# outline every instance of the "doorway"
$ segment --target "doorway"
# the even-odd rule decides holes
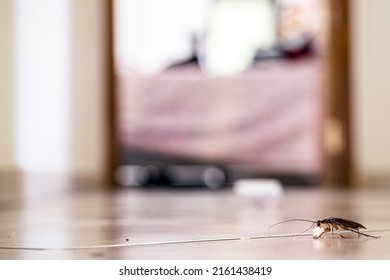
[[[110,127],[111,159],[109,174],[119,185],[170,185],[181,186],[204,185],[214,188],[230,184],[241,178],[277,178],[286,184],[315,185],[322,183],[347,185],[349,181],[350,167],[348,60],[348,1],[282,1],[257,0],[239,1],[194,1],[185,5],[178,1],[130,1],[112,0],[110,8],[112,18],[110,58],[112,59],[110,109],[111,114]]]

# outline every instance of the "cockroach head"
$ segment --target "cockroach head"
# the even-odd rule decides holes
[[[316,239],[320,238],[325,231],[325,229],[320,226],[316,225],[317,226],[313,227],[313,238]]]

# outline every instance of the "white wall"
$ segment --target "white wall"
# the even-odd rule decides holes
[[[373,180],[390,179],[390,78],[389,72],[390,62],[390,35],[388,31],[390,24],[390,18],[387,14],[390,10],[390,0],[351,0],[352,10],[352,51],[353,65],[352,69],[353,89],[353,99],[354,137],[355,141],[354,146],[355,162],[358,172],[359,179],[367,183]]]
[[[14,101],[13,90],[13,79],[12,81],[13,66],[13,0],[0,0],[0,17],[1,21],[0,28],[0,170],[8,170],[14,168],[14,128],[13,123],[14,119],[13,114]]]
[[[57,173],[68,173],[96,178],[100,178],[105,165],[105,110],[106,86],[105,81],[107,68],[104,63],[106,24],[105,0],[0,0],[0,7],[0,146],[0,170],[19,170],[46,174]]]
[[[106,104],[107,96],[106,84],[108,71],[108,66],[105,59],[106,53],[107,40],[106,36],[108,27],[107,18],[106,0],[69,0],[71,11],[72,56],[71,75],[72,79],[71,102],[71,114],[70,167],[73,174],[95,177],[102,174],[106,165],[106,157],[107,151],[106,140],[107,108]]]
[[[36,173],[45,172],[61,173],[68,168],[69,143],[70,91],[70,65],[71,61],[69,24],[70,20],[70,10],[67,0],[15,0],[14,13],[15,30],[14,39],[15,69],[14,73],[15,119],[15,151],[17,164],[23,170]]]

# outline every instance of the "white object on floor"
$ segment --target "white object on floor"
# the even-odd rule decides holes
[[[233,186],[233,190],[236,194],[249,197],[266,198],[276,198],[280,197],[283,193],[283,189],[282,185],[279,180],[273,179],[240,179],[235,182]]]

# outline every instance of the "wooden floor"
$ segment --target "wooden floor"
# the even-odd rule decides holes
[[[238,195],[230,188],[220,191],[191,188],[180,189],[158,188],[149,189],[131,188],[107,191],[86,187],[78,187],[65,180],[32,177],[7,180],[0,178],[0,259],[271,259],[390,259],[390,189],[374,189],[362,191],[341,191],[323,187],[309,188],[285,188],[283,195],[276,199],[245,197]],[[329,216],[342,217],[357,221],[367,227],[367,233],[381,236],[377,239],[348,233],[346,238],[329,234],[320,239],[313,239],[310,233],[295,237],[291,236],[310,227],[310,223],[296,222],[275,226],[268,232],[269,225],[286,219],[301,218],[318,220]]]

